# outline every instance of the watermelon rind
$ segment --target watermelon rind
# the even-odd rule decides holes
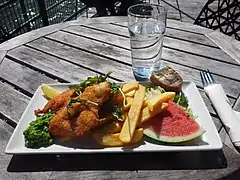
[[[205,130],[204,130],[200,127],[197,131],[186,136],[176,136],[172,137],[168,136],[161,136],[160,134],[156,134],[152,129],[148,128],[144,129],[144,134],[149,137],[158,141],[170,143],[180,143],[192,140],[201,136],[205,133]]]

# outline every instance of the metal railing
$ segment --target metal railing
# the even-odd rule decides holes
[[[0,43],[18,35],[41,27],[46,26],[53,24],[70,20],[77,18],[78,14],[82,13],[86,10],[86,6],[78,0],[0,0]]]

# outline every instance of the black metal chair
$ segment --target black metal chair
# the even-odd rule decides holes
[[[116,1],[114,0],[103,0],[105,1],[97,0],[80,0],[88,7],[86,8],[95,7],[97,11],[97,16],[108,16],[108,11],[112,14],[110,15],[115,15],[115,7],[114,5]]]
[[[10,34],[1,26],[0,27],[0,43],[1,43],[11,38]]]
[[[215,30],[219,30],[223,33],[230,36],[234,36],[236,40],[240,40],[240,1],[238,0],[208,0],[201,11],[194,23],[195,24],[209,28]]]
[[[103,0],[105,1],[97,0],[81,0],[88,8],[93,7],[95,7],[97,11],[97,14],[93,17],[106,16],[116,16],[114,15],[126,16],[127,14],[127,8],[131,6],[132,5],[139,3],[144,2],[143,0]],[[115,6],[118,4],[120,4],[120,6]]]

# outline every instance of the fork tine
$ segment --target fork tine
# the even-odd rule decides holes
[[[209,77],[209,78],[211,81],[211,83],[215,83],[215,81],[210,71],[208,70],[210,69],[207,69],[207,73]]]
[[[201,71],[200,74],[203,86],[203,87],[207,86],[206,78],[205,77],[203,73],[203,71]]]
[[[211,78],[209,76],[207,71],[204,71],[203,74],[207,82],[207,84],[210,84],[211,82]]]
[[[203,71],[202,73],[207,85],[210,84],[210,81],[206,71]]]

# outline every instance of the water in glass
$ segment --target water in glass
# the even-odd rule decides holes
[[[152,72],[159,70],[161,65],[161,58],[163,39],[166,27],[165,28],[165,24],[156,20],[151,20],[147,19],[149,20],[143,20],[134,24],[129,27],[130,39],[131,46],[132,60],[133,71],[136,79],[139,80],[147,80],[151,76]]]

